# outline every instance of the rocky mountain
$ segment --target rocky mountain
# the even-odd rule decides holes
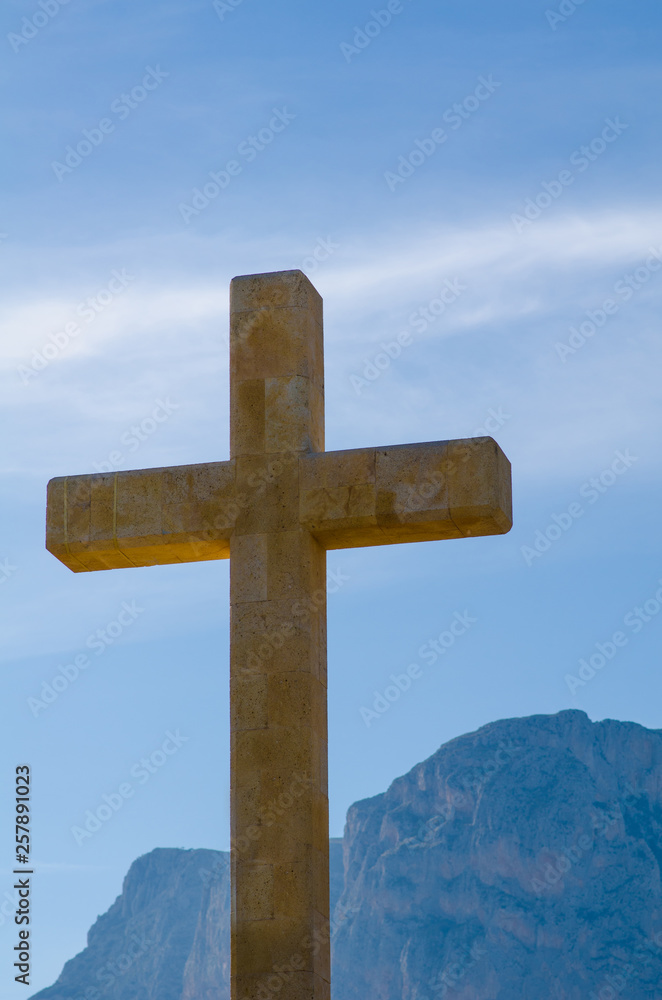
[[[106,913],[98,918],[88,933],[87,948],[66,964],[56,983],[34,996],[44,1000],[183,1000],[185,989],[190,989],[191,975],[186,976],[187,964],[194,953],[200,963],[197,972],[202,977],[215,967],[205,949],[205,932],[198,933],[202,913],[206,914],[214,930],[217,958],[215,969],[217,987],[229,982],[229,855],[210,850],[157,849],[133,862],[124,882],[122,893]]]
[[[339,906],[348,912],[335,937],[334,1000],[519,1000],[607,1000],[621,994],[629,1000],[662,999],[662,901],[660,875],[662,856],[662,732],[612,720],[593,724],[583,712],[566,711],[559,714],[497,722],[447,744],[380,795],[350,808],[345,835],[346,888]]]
[[[616,721],[592,723],[583,712],[567,711],[555,715],[500,721],[448,743],[381,794],[350,807],[343,844],[332,840],[332,891],[335,903],[333,954],[333,1000],[614,1000],[662,1000],[662,732]],[[229,863],[222,852],[157,850],[133,863],[119,898],[90,930],[87,949],[66,965],[57,983],[35,996],[40,1000],[224,1000],[229,996]]]
[[[230,913],[230,858],[227,852],[203,850],[157,849],[133,862],[124,882],[122,893],[108,911],[97,920],[88,934],[87,949],[66,963],[57,983],[33,996],[32,1000],[225,1000],[229,999]],[[342,839],[330,839],[330,869],[331,903],[335,907],[344,885]]]

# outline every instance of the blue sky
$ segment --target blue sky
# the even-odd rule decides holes
[[[387,8],[346,0],[330,5],[242,0],[238,3],[83,0],[6,0],[2,10],[3,150],[0,220],[3,434],[0,539],[3,781],[0,790],[6,836],[0,896],[11,890],[11,788],[14,765],[27,761],[34,771],[34,991],[54,981],[64,961],[83,948],[88,925],[113,902],[131,860],[155,847],[228,847],[228,564],[213,563],[73,576],[42,547],[47,479],[111,466],[124,469],[222,460],[228,457],[227,289],[233,275],[302,267],[325,299],[327,448],[334,449],[494,434],[513,463],[515,526],[509,536],[329,553],[328,565],[339,584],[329,598],[331,834],[340,835],[348,805],[376,793],[447,740],[498,718],[581,708],[594,719],[613,717],[661,729],[659,656],[662,561],[659,529],[662,206],[659,193],[661,12],[654,4],[513,2],[404,0]],[[71,829],[127,782],[133,792],[93,836],[78,843]],[[90,662],[48,707],[34,711],[44,686],[85,653]],[[476,620],[435,663],[423,651],[458,615]],[[375,358],[404,331],[411,343],[375,378]],[[421,677],[389,703],[384,693],[411,663],[422,666]],[[5,966],[15,930],[5,917],[0,932]],[[23,994],[3,974],[0,1000]],[[141,758],[162,762],[145,772]]]

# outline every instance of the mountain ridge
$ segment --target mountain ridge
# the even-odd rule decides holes
[[[393,781],[385,791],[350,806],[343,840],[331,839],[331,885],[333,900],[333,1000],[563,1000],[609,1000],[625,992],[629,1000],[662,1000],[662,888],[662,731],[615,720],[592,722],[584,712],[572,709],[559,713],[496,721],[445,743],[427,759]],[[34,995],[32,1000],[220,1000],[229,997],[230,861],[224,852],[157,849],[135,861],[125,879],[122,894],[90,930],[87,948],[66,964],[56,984]]]

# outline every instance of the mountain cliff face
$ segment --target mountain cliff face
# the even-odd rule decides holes
[[[125,879],[122,893],[108,911],[98,919],[89,931],[87,948],[66,964],[56,983],[35,996],[43,1000],[183,1000],[186,963],[197,941],[197,926],[203,907],[220,919],[220,935],[224,932],[229,939],[228,905],[219,913],[218,905],[219,871],[228,872],[229,866],[226,854],[209,850],[185,851],[174,849],[158,849],[134,861]],[[226,875],[223,901],[229,903],[229,879]]]
[[[613,721],[593,724],[583,712],[569,711],[555,715],[498,722],[449,743],[377,797],[356,804],[349,810],[345,838],[346,886],[339,908],[348,914],[339,925],[334,944],[334,1000],[572,1000],[608,1000],[621,994],[631,1000],[662,998],[662,902],[660,878],[662,855],[662,732]]]
[[[133,863],[124,881],[122,893],[108,911],[97,920],[89,932],[87,948],[66,964],[56,983],[33,996],[32,1000],[230,1000],[230,858],[227,852],[204,850],[156,849]],[[335,907],[344,884],[342,839],[330,839],[331,904]]]
[[[556,715],[501,721],[450,742],[379,796],[354,804],[349,811],[344,841],[331,840],[331,887],[334,906],[333,1000],[614,1000],[662,1000],[662,732],[614,721],[593,724],[583,712],[569,711]],[[156,850],[132,864],[120,897],[89,931],[87,949],[65,965],[59,980],[32,1000],[227,1000],[229,996],[229,861],[226,853],[211,851]]]

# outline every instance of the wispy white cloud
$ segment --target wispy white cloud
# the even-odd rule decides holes
[[[369,238],[349,238],[340,243],[340,250],[312,276],[334,310],[371,311],[375,308],[405,308],[423,288],[426,295],[440,277],[457,276],[491,291],[502,289],[492,314],[487,306],[471,317],[458,310],[457,327],[469,327],[508,315],[534,314],[545,308],[544,293],[557,305],[558,273],[574,281],[581,271],[597,275],[605,268],[637,262],[653,246],[661,246],[662,207],[597,211],[591,214],[555,216],[538,220],[520,236],[508,221],[450,229],[426,228],[404,239],[401,233],[372,233]],[[134,338],[155,328],[187,330],[210,322],[227,323],[227,276],[234,275],[242,263],[254,273],[264,268],[273,257],[273,246],[251,242],[239,247],[234,240],[201,238],[185,235],[168,239],[166,253],[161,240],[94,248],[85,254],[87,274],[82,274],[80,252],[59,252],[60,295],[42,293],[37,283],[14,294],[8,288],[0,314],[4,342],[3,363],[7,367],[67,323],[81,320],[79,307],[103,287],[120,260],[134,279],[89,325],[95,334],[72,341],[71,354],[100,355],[110,339],[125,336]],[[292,237],[288,248],[279,240],[280,263],[269,268],[297,266],[307,246]],[[201,258],[207,257],[204,281],[196,276]],[[517,299],[506,306],[503,286],[512,295],[517,290]],[[75,279],[66,280],[68,256]],[[224,329],[216,330],[224,341]],[[213,260],[214,278],[209,277]]]
[[[391,438],[402,440],[469,434],[482,424],[489,406],[503,404],[514,413],[502,436],[516,450],[524,477],[575,475],[587,462],[587,452],[634,440],[649,442],[656,419],[655,339],[647,335],[662,289],[653,279],[585,349],[563,366],[554,352],[554,344],[606,297],[618,276],[636,267],[661,240],[662,206],[611,209],[591,214],[542,217],[520,236],[509,223],[441,230],[428,227],[415,234],[373,234],[371,238],[336,238],[341,248],[311,276],[325,298],[327,314],[327,375],[330,436],[344,444]],[[78,252],[71,254],[74,280],[63,284],[61,295],[41,294],[38,286],[7,296],[3,305],[5,406],[20,407],[33,438],[22,464],[40,465],[39,452],[52,457],[48,410],[58,408],[59,433],[65,423],[68,440],[57,447],[62,461],[91,462],[164,389],[182,405],[182,416],[142,449],[138,464],[155,465],[186,453],[186,439],[214,443],[214,454],[224,458],[227,430],[227,323],[229,278],[237,272],[285,267],[301,260],[307,244],[293,236],[289,246],[238,242],[229,238],[202,239],[186,234],[157,249],[153,241],[96,249],[84,273]],[[408,326],[410,314],[436,296],[443,280],[458,278],[467,289],[439,321],[414,337],[415,342],[376,384],[357,396],[349,381],[380,344]],[[42,373],[23,385],[16,369],[76,317],[78,305],[104,284],[119,259],[136,278],[88,324],[78,318],[81,331]],[[649,363],[640,369],[633,362],[636,342],[646,336]],[[131,269],[140,257],[149,265]]]

